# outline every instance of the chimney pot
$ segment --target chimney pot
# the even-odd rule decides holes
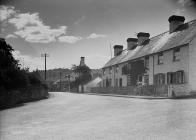
[[[81,57],[80,64],[80,66],[84,66],[85,64],[85,57]]]
[[[184,16],[183,16],[174,15],[170,16],[168,20],[169,22],[169,32],[171,33],[176,31],[176,30],[179,26],[184,24],[185,18]]]
[[[139,32],[137,35],[138,39],[138,44],[139,46],[144,45],[143,43],[148,40],[149,40],[150,34],[148,33],[143,32]]]
[[[127,48],[128,50],[132,50],[136,48],[138,40],[137,38],[128,38],[127,41]]]
[[[120,55],[123,50],[123,46],[121,45],[114,45],[113,49],[114,47],[114,56]]]

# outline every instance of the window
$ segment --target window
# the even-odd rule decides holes
[[[161,73],[157,74],[156,74],[154,78],[155,78],[154,81],[154,83],[160,85],[165,84],[165,74]]]
[[[123,66],[122,69],[122,75],[127,75],[129,73],[128,64],[127,64]]]
[[[106,87],[109,87],[109,81],[110,80],[106,79]]]
[[[104,68],[103,71],[103,75],[107,74],[106,73]]]
[[[117,64],[116,67],[115,71],[117,74],[119,70],[119,66]]]
[[[104,78],[103,83],[103,87],[106,87],[106,80]]]
[[[145,57],[145,69],[147,69],[148,71],[149,67],[149,57]]]
[[[163,64],[163,53],[159,53],[158,56],[158,62],[157,63],[158,65]]]
[[[137,78],[137,85],[142,85],[142,75],[138,75]]]
[[[177,74],[176,79],[177,77],[176,82],[179,84],[181,84],[185,82],[184,79],[184,71],[177,71],[176,74]]]
[[[109,74],[112,74],[112,67],[110,67],[109,72]]]
[[[120,78],[119,81],[119,86],[122,87],[122,78]]]
[[[118,86],[118,79],[116,79],[115,85]]]
[[[111,88],[112,83],[112,79],[109,79],[109,85]]]
[[[138,82],[142,82],[142,75],[138,75]]]
[[[145,85],[149,85],[149,75],[144,75],[144,83]]]
[[[168,72],[167,75],[167,83],[170,84],[183,84],[185,82],[184,77],[184,71],[180,70],[182,71],[172,72]]]
[[[173,50],[173,61],[179,61],[180,59],[180,48],[177,48]]]

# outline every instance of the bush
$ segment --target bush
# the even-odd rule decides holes
[[[5,42],[0,40],[0,108],[10,107],[19,103],[27,102],[28,101],[39,100],[48,97],[48,93],[47,89],[48,89],[47,85],[43,79],[42,81],[42,79],[37,71],[33,72],[29,72],[28,69],[21,69],[19,65],[17,59],[16,61],[12,55],[12,51],[13,51],[12,47]]]
[[[28,84],[28,78],[26,72],[24,71],[23,70],[10,68],[11,69],[7,69],[4,73],[2,80],[4,82],[2,82],[5,88],[10,90],[14,89],[23,88],[27,86]]]

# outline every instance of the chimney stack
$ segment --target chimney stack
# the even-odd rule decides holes
[[[127,50],[132,50],[136,48],[137,46],[138,39],[136,38],[128,38],[127,41]]]
[[[85,64],[85,57],[81,57],[80,64],[80,66],[84,66]]]
[[[145,45],[143,44],[145,41],[149,41],[150,34],[148,33],[143,32],[139,32],[137,35],[138,39],[138,46]],[[145,42],[145,44],[146,44],[146,43]]]
[[[120,55],[123,50],[123,46],[121,45],[116,45],[112,48],[114,48],[114,56]]]
[[[182,16],[173,15],[171,16],[170,16],[168,20],[169,22],[169,31],[170,33],[175,32],[175,31],[179,26],[184,24],[185,18],[186,17]]]

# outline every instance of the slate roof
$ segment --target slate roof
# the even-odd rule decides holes
[[[150,38],[150,40],[148,44],[142,46],[138,46],[133,50],[123,50],[121,54],[111,59],[105,64],[103,68],[104,68],[115,65],[121,63],[131,60],[132,60],[145,56],[160,52],[164,51],[180,46],[185,45],[191,42],[194,37],[196,37],[196,20],[194,20],[189,22],[184,24],[184,25],[179,27],[176,32],[174,32],[170,34],[169,31],[163,33],[154,37]]]

